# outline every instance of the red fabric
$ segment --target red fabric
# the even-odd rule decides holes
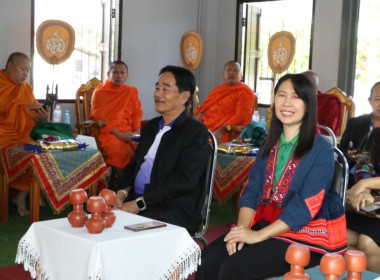
[[[4,70],[0,70],[0,75],[0,146],[6,146],[12,144],[21,144],[33,141],[29,135],[35,124],[33,117],[34,113],[27,108],[26,104],[32,104],[37,102],[33,94],[32,88],[29,83],[25,82],[20,85],[15,84]]]
[[[114,135],[109,132],[116,128],[123,132],[131,132],[141,127],[141,122],[142,114],[141,103],[138,97],[138,92],[135,87],[125,84],[119,87],[113,85],[108,78],[104,83],[98,86],[94,91],[91,102],[91,118],[95,120],[102,120],[107,122],[106,126],[101,128],[99,138],[102,148],[107,155],[106,163],[123,169],[125,165],[129,163],[131,155],[129,148],[130,144],[124,142]]]
[[[325,190],[323,189],[317,194],[309,198],[305,199],[305,202],[309,210],[310,214],[312,218],[312,220],[319,211],[322,205],[324,196],[325,196]]]
[[[234,157],[232,156],[229,163],[224,168],[217,162],[215,171],[214,184],[213,188],[214,190],[214,196],[219,202],[223,203],[242,188],[242,187],[246,185],[248,174],[255,161],[255,157],[243,156],[238,156]]]
[[[69,151],[63,152],[66,160],[62,165],[57,161],[52,153],[42,153],[36,154],[26,151],[20,146],[0,147],[0,164],[4,171],[5,178],[8,182],[12,182],[24,174],[30,168],[32,169],[36,179],[42,190],[47,196],[49,204],[53,208],[55,212],[61,212],[69,203],[69,196],[72,190],[79,188],[88,189],[92,186],[96,185],[99,189],[106,188],[105,182],[108,171],[101,154],[97,151],[93,153],[88,152],[88,155],[84,163],[80,156],[86,154],[86,151]],[[67,162],[73,162],[70,166],[70,170],[67,169]]]
[[[33,279],[30,274],[30,272],[24,270],[24,268],[22,264],[16,264],[14,265],[3,267],[0,268],[0,279],[3,280],[31,280]]]
[[[277,220],[281,213],[282,209],[281,207],[276,206],[276,204],[272,202],[265,206],[263,202],[261,202],[256,212],[255,213],[254,221],[257,222],[264,220],[268,222],[272,223]]]
[[[254,91],[242,82],[240,82],[232,86],[229,86],[225,84],[220,85],[213,89],[207,98],[197,110],[196,114],[204,113],[201,121],[207,126],[209,130],[214,131],[223,125],[227,124],[232,125],[248,125],[251,121],[252,114],[254,109],[255,98]],[[229,132],[226,132],[223,138],[222,142],[228,142]]]
[[[343,108],[342,103],[338,96],[331,94],[326,94],[318,91],[317,97],[318,103],[318,123],[322,125],[326,126],[332,129],[336,136],[337,135],[342,123],[343,112]],[[328,132],[322,131],[324,135],[328,135]]]
[[[346,224],[345,215],[343,215],[336,219],[332,220],[320,219],[316,220],[312,220],[296,232],[290,230],[286,232],[275,238],[285,240],[286,242],[297,243],[302,243],[307,244],[312,251],[318,252],[323,254],[327,253],[326,249],[334,251],[338,248],[342,248],[341,251],[335,251],[335,253],[341,254],[345,253],[347,249],[346,245],[347,241],[346,234]],[[328,232],[328,235],[325,233]]]

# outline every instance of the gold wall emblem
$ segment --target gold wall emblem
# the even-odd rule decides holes
[[[47,63],[55,65],[55,64],[59,64],[67,60],[71,55],[73,51],[75,43],[75,34],[74,30],[68,23],[58,20],[47,20],[42,23],[38,28],[36,35],[36,42],[37,50],[40,55]]]
[[[200,34],[194,31],[188,31],[182,36],[180,44],[180,53],[183,66],[189,70],[193,71],[193,70],[197,69],[201,61],[203,49],[203,43]]]
[[[295,43],[296,41],[292,33],[286,31],[282,31],[274,34],[270,39],[268,47],[268,62],[270,67],[274,73],[281,73],[287,70],[291,63],[293,59],[295,51]]]

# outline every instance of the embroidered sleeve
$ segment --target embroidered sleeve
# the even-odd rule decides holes
[[[305,202],[310,213],[312,220],[315,216],[319,211],[322,205],[323,199],[325,194],[325,190],[323,188],[319,193],[313,196],[306,199],[305,198]]]

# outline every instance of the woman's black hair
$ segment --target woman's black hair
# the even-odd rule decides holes
[[[305,112],[300,129],[298,142],[294,152],[295,158],[300,159],[308,152],[311,150],[316,133],[317,125],[317,102],[316,91],[310,80],[304,74],[286,74],[280,78],[275,87],[274,91],[275,95],[277,94],[280,86],[285,80],[290,80],[298,97],[302,99],[305,105]],[[283,126],[281,122],[277,117],[275,113],[275,105],[273,102],[272,115],[268,136],[263,146],[261,154],[262,158],[269,155],[271,149],[279,139],[283,131]]]

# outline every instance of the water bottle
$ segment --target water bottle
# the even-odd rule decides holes
[[[258,111],[256,110],[255,110],[252,116],[252,122],[254,122],[259,123],[260,121],[260,116]]]
[[[61,122],[61,118],[62,112],[59,104],[57,104],[54,110],[53,117],[53,122]]]
[[[70,124],[70,114],[69,110],[65,110],[64,119],[64,123],[71,125]]]
[[[260,126],[262,126],[264,129],[266,126],[266,121],[265,116],[261,116],[260,119],[260,124],[259,122]]]

